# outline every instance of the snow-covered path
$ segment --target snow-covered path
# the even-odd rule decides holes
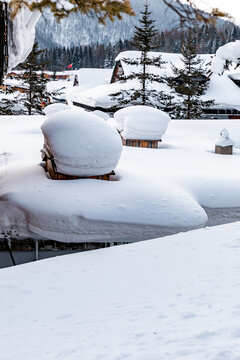
[[[181,360],[185,359],[198,360],[239,360],[240,348],[240,222],[211,228],[206,228],[163,238],[133,244],[50,259],[6,269],[0,270],[0,334],[1,360],[45,360],[60,359],[77,360],[81,359],[94,360],[156,360]]]

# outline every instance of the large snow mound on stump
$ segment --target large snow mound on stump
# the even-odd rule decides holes
[[[50,149],[53,155],[58,172],[65,174],[86,177],[106,174],[114,170],[118,163],[122,149],[121,139],[117,131],[110,126],[100,117],[80,109],[70,109],[48,115],[46,120],[42,126],[42,131],[45,137],[45,143]]]
[[[167,114],[162,111],[151,107],[139,105],[137,106],[132,106],[122,109],[118,111],[114,114],[114,118],[119,125],[119,128],[123,129],[122,135],[125,139],[160,140],[166,131],[169,123],[171,119]]]

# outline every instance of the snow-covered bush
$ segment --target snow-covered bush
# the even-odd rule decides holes
[[[107,124],[103,119],[98,116],[81,109],[75,108],[70,109],[47,114],[47,119],[42,126],[42,131],[45,138],[45,142],[44,146],[47,153],[51,153],[54,157],[54,159],[58,172],[65,174],[85,177],[90,176],[94,176],[106,174],[114,170],[118,163],[122,149],[121,139],[117,131]]]
[[[114,119],[119,131],[123,130],[121,135],[126,139],[135,139],[160,140],[166,131],[169,123],[171,119],[168,114],[158,109],[146,106],[139,105],[137,106],[133,106],[127,107],[118,111],[114,115]]]

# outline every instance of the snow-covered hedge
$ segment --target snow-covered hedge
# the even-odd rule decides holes
[[[96,115],[77,108],[72,108],[54,113],[50,112],[47,116],[47,120],[42,124],[42,129],[45,139],[45,146],[49,148],[54,157],[58,172],[70,175],[81,176],[91,176],[102,175],[111,172],[117,166],[122,150],[122,146],[120,137],[116,130],[107,124],[103,119]]]

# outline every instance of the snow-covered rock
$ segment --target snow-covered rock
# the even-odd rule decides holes
[[[234,146],[235,144],[235,142],[231,139],[230,139],[228,130],[224,128],[220,132],[220,136],[216,142],[215,145],[218,146],[225,147],[230,146]]]
[[[98,116],[80,109],[76,108],[67,110],[60,111],[55,114],[49,114],[46,121],[42,124],[42,130],[45,137],[45,146],[49,147],[55,161],[58,172],[65,174],[79,176],[93,176],[106,174],[114,170],[118,163],[122,149],[121,141],[117,131],[107,124],[103,119]]]
[[[133,106],[127,107],[118,111],[114,115],[114,120],[119,124],[119,129],[123,129],[122,136],[126,139],[141,139],[156,140],[160,140],[167,129],[168,124],[171,119],[168,114],[160,110],[151,107],[139,105],[137,106]]]

